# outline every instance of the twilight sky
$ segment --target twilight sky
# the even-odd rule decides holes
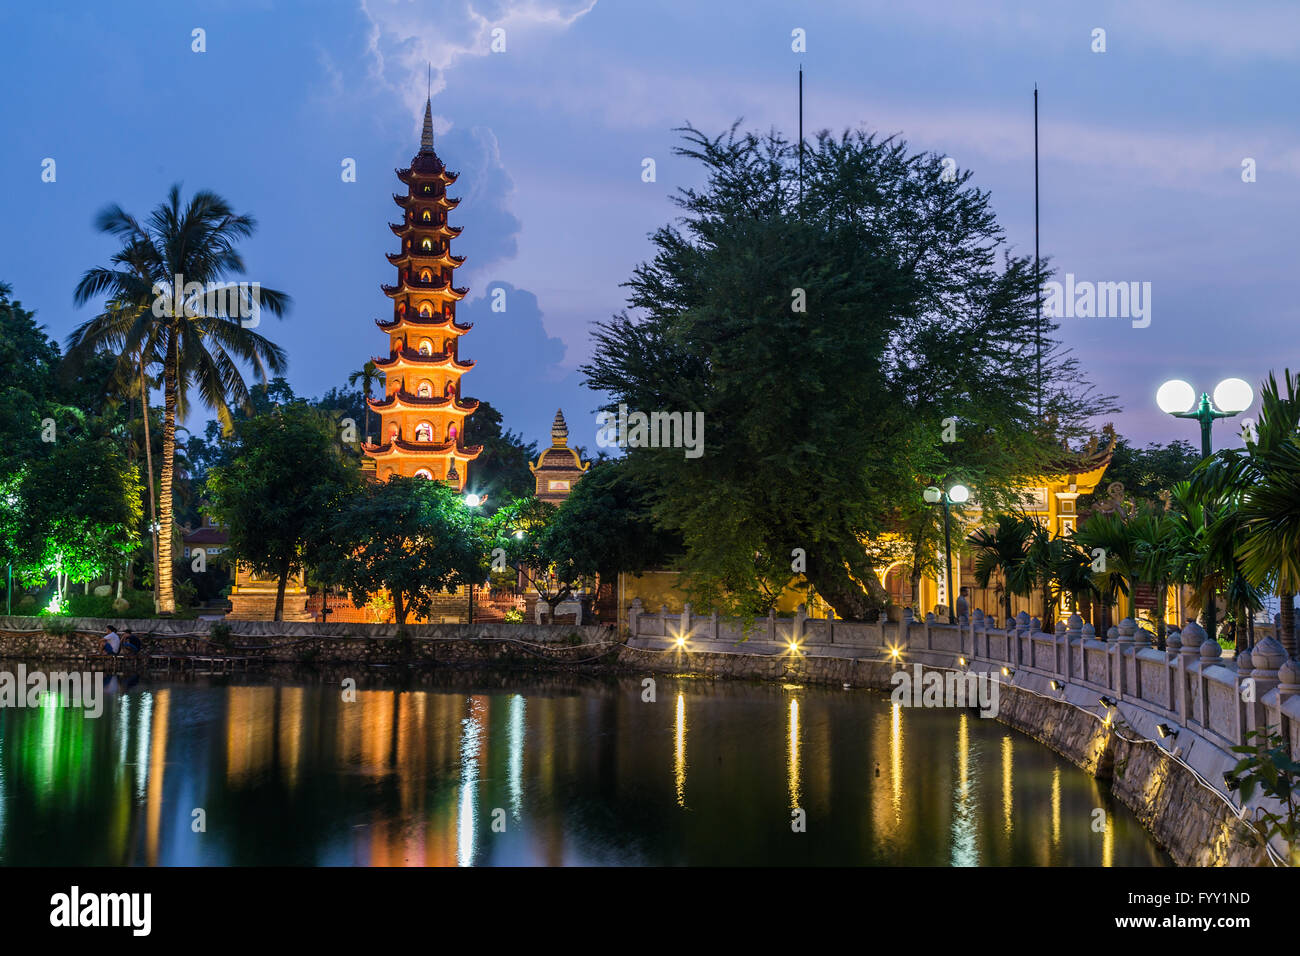
[[[742,117],[746,128],[796,130],[796,69],[805,66],[805,131],[862,126],[905,136],[913,147],[952,156],[986,190],[1016,252],[1033,250],[1032,88],[1040,84],[1041,244],[1063,280],[1151,283],[1150,326],[1137,329],[1127,318],[1065,318],[1061,332],[1100,387],[1120,398],[1119,432],[1142,442],[1196,437],[1194,425],[1171,420],[1154,408],[1154,388],[1174,375],[1206,390],[1228,375],[1256,382],[1270,370],[1294,366],[1300,209],[1297,67],[1300,62],[1300,4],[1278,2],[1012,2],[841,0],[803,4],[762,0],[501,0],[158,3],[17,4],[0,7],[0,87],[5,145],[0,157],[0,277],[60,342],[93,311],[72,306],[72,288],[84,269],[106,261],[115,243],[92,229],[93,214],[112,201],[143,217],[173,182],[217,191],[261,223],[245,250],[250,279],[289,292],[296,302],[287,320],[266,319],[262,331],[290,351],[289,379],[299,393],[318,396],[379,351],[385,339],[371,321],[392,311],[378,285],[394,281],[391,193],[405,190],[392,173],[415,153],[430,61],[438,153],[459,178],[459,284],[472,288],[458,315],[476,324],[460,351],[479,365],[465,377],[465,392],[498,405],[510,427],[546,445],[554,409],[564,406],[573,442],[595,450],[595,396],[582,387],[575,367],[589,356],[589,326],[623,307],[621,283],[650,251],[646,234],[676,214],[667,198],[698,171],[669,153],[684,120],[716,132]],[[506,286],[506,312],[490,311],[489,289]],[[641,181],[645,157],[657,160],[657,182]],[[193,29],[206,30],[206,53],[191,52]],[[807,52],[790,50],[794,28],[806,30]],[[342,182],[343,159],[356,159],[357,182]],[[41,181],[44,159],[55,159],[56,182]],[[1242,182],[1244,159],[1255,160],[1256,182]],[[1092,52],[1095,28],[1105,29],[1105,53]],[[1215,446],[1241,441],[1219,424]],[[505,52],[489,51],[497,27],[504,30]]]

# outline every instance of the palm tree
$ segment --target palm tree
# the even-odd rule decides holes
[[[1111,610],[1117,603],[1120,595],[1129,595],[1139,575],[1137,569],[1136,543],[1128,527],[1125,515],[1098,513],[1090,516],[1074,533],[1073,541],[1090,555],[1099,555],[1103,560],[1102,569],[1096,572],[1094,577],[1102,608],[1101,630],[1103,634],[1108,631],[1112,621]]]
[[[1030,541],[1031,525],[1023,516],[999,514],[993,528],[981,528],[970,534],[966,540],[974,549],[974,568],[976,581],[981,588],[986,588],[995,573],[1001,573],[1004,581],[1003,599],[1007,618],[1012,618],[1011,601],[1012,594],[1028,596],[1032,587],[1027,576],[1026,549]]]
[[[178,184],[143,224],[115,204],[103,209],[95,221],[99,230],[123,239],[123,249],[111,258],[109,267],[93,267],[83,275],[74,292],[78,305],[104,293],[109,297],[107,310],[79,326],[68,339],[68,356],[74,363],[105,349],[134,365],[161,366],[164,407],[158,531],[158,613],[175,612],[172,559],[174,516],[172,492],[175,462],[177,418],[188,412],[190,390],[195,387],[203,404],[214,410],[224,426],[231,425],[231,405],[246,406],[250,397],[238,361],[250,363],[263,381],[286,368],[285,352],[234,316],[263,309],[278,316],[286,312],[290,298],[282,292],[260,287],[253,299],[246,286],[240,287],[234,309],[204,293],[246,271],[235,242],[252,235],[257,225],[251,216],[236,214],[226,200],[211,192],[199,191],[183,206]],[[179,275],[183,288],[172,288]],[[195,295],[194,282],[204,290]]]
[[[370,400],[372,387],[377,384],[382,386],[385,378],[384,373],[380,371],[373,360],[368,360],[361,369],[352,373],[348,379],[348,385],[354,387],[360,382],[362,390],[365,399]],[[369,423],[371,411],[367,401],[365,410],[366,440],[370,441]]]

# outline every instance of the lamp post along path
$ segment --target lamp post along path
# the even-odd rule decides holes
[[[1156,403],[1162,410],[1174,417],[1196,420],[1200,423],[1202,461],[1212,456],[1212,424],[1217,419],[1233,417],[1249,408],[1253,402],[1253,391],[1248,383],[1238,377],[1222,380],[1215,388],[1212,401],[1209,393],[1202,393],[1197,402],[1195,389],[1188,383],[1180,380],[1170,380],[1161,385],[1156,394]],[[1206,605],[1206,631],[1210,639],[1217,640],[1215,587],[1212,583],[1208,589]],[[1209,515],[1207,510],[1203,516],[1204,526],[1208,527]]]

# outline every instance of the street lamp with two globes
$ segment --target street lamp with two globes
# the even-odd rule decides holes
[[[1211,427],[1216,419],[1231,417],[1248,409],[1253,402],[1253,391],[1248,382],[1238,378],[1227,378],[1218,383],[1213,392],[1213,402],[1209,393],[1202,393],[1198,402],[1195,390],[1189,383],[1178,379],[1166,381],[1156,392],[1156,403],[1161,410],[1175,417],[1193,419],[1200,423],[1202,461],[1213,455]],[[1206,607],[1206,630],[1211,640],[1216,638],[1216,604],[1213,586],[1210,586]],[[1204,517],[1208,525],[1208,511]]]

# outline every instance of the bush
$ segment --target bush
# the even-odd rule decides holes
[[[508,623],[523,623],[525,619],[522,611],[516,608],[505,611],[504,621]]]
[[[114,609],[113,605],[116,598],[115,592],[105,596],[71,594],[67,602],[66,613],[70,617],[138,619],[154,617],[153,597],[151,591],[124,590],[122,595],[128,604],[127,610],[120,612]]]
[[[231,628],[229,624],[218,622],[211,625],[209,631],[209,641],[214,644],[224,647],[229,646],[231,637]]]

